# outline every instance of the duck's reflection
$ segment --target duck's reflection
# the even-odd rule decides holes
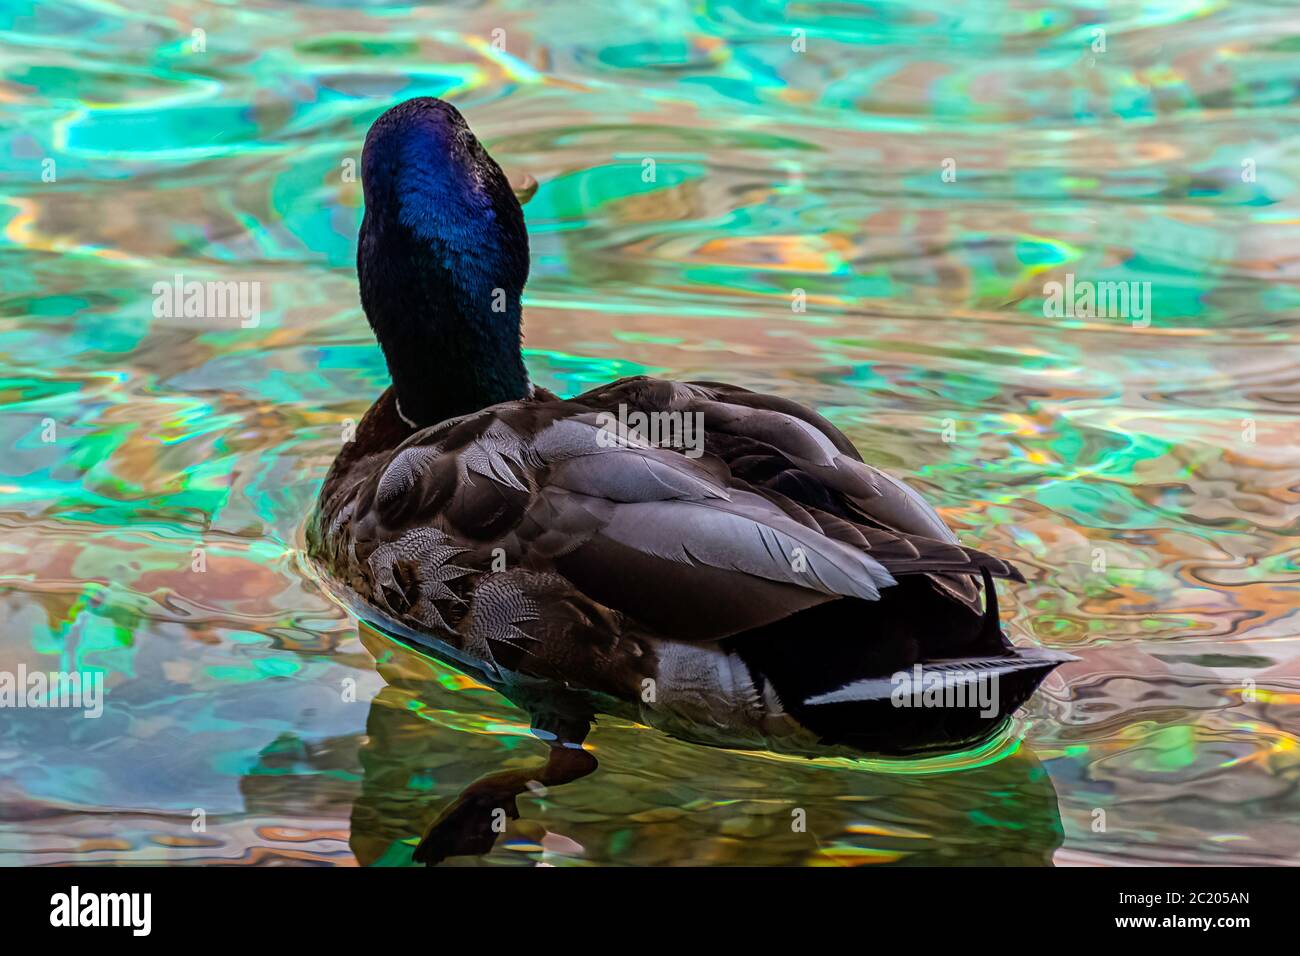
[[[424,835],[412,859],[432,865],[452,856],[487,854],[510,821],[519,819],[517,798],[528,791],[539,792],[586,776],[598,768],[595,757],[581,747],[594,716],[575,698],[569,699],[562,690],[534,695],[535,699],[511,699],[531,715],[533,731],[545,756],[477,777],[449,805],[442,806],[432,790],[433,777],[467,779],[503,759],[500,735],[458,734],[456,753],[446,753],[446,734],[435,732],[426,719],[425,704],[431,690],[429,665],[420,655],[362,626],[361,639],[374,658],[386,685],[370,704],[366,736],[360,752],[364,785],[352,811],[352,849],[361,864],[400,862],[401,853],[394,844],[411,836],[402,823],[417,820]],[[466,664],[446,661],[466,672],[473,671]],[[489,682],[486,674],[474,673],[474,679]]]
[[[613,773],[666,783],[640,807],[631,795],[607,784],[587,795],[590,805],[570,831],[588,844],[587,857],[638,863],[734,863],[780,865],[877,861],[951,865],[975,864],[1046,865],[1063,838],[1054,787],[1039,760],[1024,747],[955,772],[916,774],[863,772],[848,764],[816,765],[793,759],[762,760],[709,748],[685,746],[655,734],[648,747],[610,755]],[[503,833],[527,833],[530,846],[546,828],[520,818],[519,797],[543,794],[596,772],[598,759],[582,746],[594,715],[564,689],[512,694],[513,701],[531,715],[537,755],[526,758],[502,744],[521,738],[456,730],[456,746],[447,747],[446,725],[456,726],[464,696],[436,681],[426,658],[363,626],[362,637],[387,685],[372,702],[359,754],[363,781],[352,810],[350,846],[361,865],[428,864],[488,853]],[[446,781],[465,781],[459,795],[447,802]],[[679,781],[693,780],[685,801]],[[750,788],[756,776],[765,778],[760,788]]]

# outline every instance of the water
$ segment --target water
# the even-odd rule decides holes
[[[980,751],[914,763],[806,761],[698,748],[623,721],[603,719],[589,740],[602,768],[585,780],[519,801],[522,815],[483,863],[1217,863],[1300,862],[1300,613],[1296,187],[1300,22],[1284,3],[812,4],[788,9],[775,2],[503,4],[143,3],[6,1],[0,9],[0,403],[0,667],[102,673],[104,716],[63,709],[6,710],[0,723],[0,862],[404,863],[436,812],[475,777],[541,757],[523,713],[468,678],[362,629],[325,596],[301,559],[303,521],[343,435],[387,381],[358,305],[352,261],[362,193],[350,173],[369,122],[395,100],[424,93],[452,97],[512,178],[532,173],[542,185],[526,208],[534,256],[526,303],[527,359],[535,381],[564,393],[635,372],[731,381],[814,403],[875,462],[919,487],[969,543],[1017,561],[1031,583],[1002,590],[1011,635],[1082,657],[1055,673],[1008,738]],[[155,317],[153,286],[183,278],[261,283],[260,322]],[[1078,280],[1152,282],[1151,320],[1043,316],[1044,282]]]

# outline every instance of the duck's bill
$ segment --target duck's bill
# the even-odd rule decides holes
[[[509,184],[520,205],[524,205],[534,196],[538,189],[538,181],[531,175],[526,173],[517,179],[512,179]]]

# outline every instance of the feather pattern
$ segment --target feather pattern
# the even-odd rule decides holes
[[[843,436],[819,415],[792,403],[729,387],[641,378],[621,380],[564,402],[540,390],[534,398],[497,405],[408,435],[357,474],[342,455],[322,492],[318,526],[328,529],[336,573],[362,594],[380,595],[387,610],[420,625],[455,631],[467,600],[482,595],[484,610],[461,623],[480,642],[517,643],[525,616],[488,630],[482,615],[507,593],[491,582],[502,570],[543,573],[598,604],[627,626],[652,632],[672,625],[692,640],[721,640],[834,599],[874,601],[902,575],[927,575],[935,585],[935,600],[950,599],[941,584],[956,577],[967,586],[961,596],[974,617],[980,614],[976,577],[984,568],[996,576],[1019,577],[1007,563],[960,545],[938,516],[909,487],[863,463]],[[631,411],[701,416],[704,447],[699,457],[653,444],[623,423]],[[391,394],[371,414],[393,416]]]
[[[448,563],[468,550],[452,543],[448,535],[429,527],[418,527],[410,530],[397,540],[384,543],[371,552],[367,565],[389,610],[407,616],[427,627],[446,629],[448,625],[438,609],[439,602],[461,602],[461,598],[450,589],[449,582],[472,572],[468,569]],[[398,580],[397,574],[400,568],[409,568],[410,584]],[[403,599],[396,607],[388,595],[401,595]]]
[[[527,629],[541,618],[540,604],[510,575],[502,573],[491,576],[475,590],[464,628],[467,649],[495,668],[499,668],[498,653],[504,647],[527,653],[527,643],[539,640]]]

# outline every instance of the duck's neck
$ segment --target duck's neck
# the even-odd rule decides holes
[[[362,229],[358,266],[363,306],[385,354],[402,416],[408,423],[424,427],[498,403],[527,397],[531,390],[520,347],[522,282],[505,281],[506,270],[495,268],[500,249],[481,257],[464,254],[395,222],[382,223],[367,216]]]
[[[513,345],[495,331],[486,335],[465,335],[467,323],[478,319],[451,317],[442,322],[439,317],[432,320],[429,328],[400,347],[410,351],[400,355],[386,348],[385,353],[395,389],[398,416],[411,427],[425,427],[500,403],[525,398],[532,392],[516,336]]]
[[[528,236],[524,229],[523,213],[494,163],[490,169],[500,181],[498,189],[482,194],[440,168],[422,178],[412,177],[403,194],[369,191],[356,259],[363,307],[386,357],[403,420],[424,427],[532,393],[520,348],[521,299],[528,276]]]

